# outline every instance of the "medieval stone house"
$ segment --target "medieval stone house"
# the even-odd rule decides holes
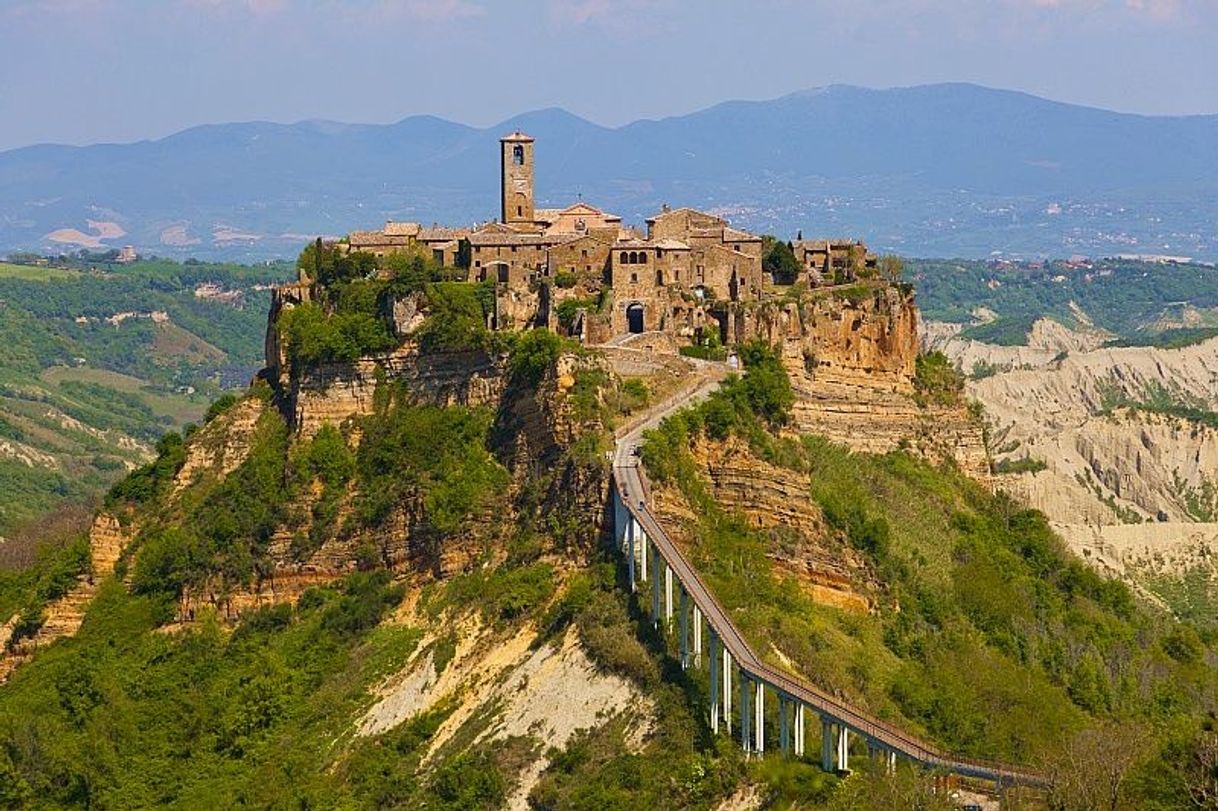
[[[562,209],[535,207],[534,139],[518,130],[500,139],[501,207],[499,220],[469,229],[427,228],[415,223],[388,222],[382,231],[351,233],[349,248],[382,256],[395,251],[425,249],[446,265],[467,264],[470,280],[497,284],[496,328],[557,327],[557,310],[564,301],[599,302],[599,311],[581,320],[578,332],[591,339],[649,331],[666,331],[678,337],[693,338],[707,327],[708,313],[716,303],[757,301],[763,297],[762,238],[732,227],[724,218],[689,208],[665,209],[646,221],[646,233],[624,226],[621,218],[582,201]],[[807,281],[815,285],[834,277],[834,269],[874,260],[860,244],[829,241],[800,241],[795,247]]]

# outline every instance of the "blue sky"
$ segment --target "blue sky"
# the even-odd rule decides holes
[[[836,82],[881,87],[966,80],[1111,109],[1151,114],[1218,113],[1218,0],[554,0],[0,0],[0,150],[37,142],[88,143],[160,137],[192,125],[239,120],[293,121],[310,118],[387,123],[415,113],[428,113],[483,126],[527,110],[558,105],[605,125],[689,112],[731,98],[761,99]]]

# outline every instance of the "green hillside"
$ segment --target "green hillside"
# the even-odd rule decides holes
[[[906,261],[906,277],[915,284],[920,308],[926,319],[968,323],[975,308],[984,307],[995,312],[1000,320],[970,333],[970,337],[995,343],[1021,343],[1032,321],[1047,315],[1069,326],[1077,322],[1070,303],[1074,303],[1098,326],[1129,342],[1153,342],[1152,334],[1177,327],[1218,327],[1218,269],[1211,266],[1107,259],[1075,264],[1059,261],[1032,263],[918,259]]]
[[[785,420],[786,389],[778,379],[781,367],[756,349],[755,367],[775,372],[751,372],[698,407],[677,413],[650,435],[642,456],[657,481],[676,487],[698,518],[687,528],[694,563],[752,643],[774,665],[792,669],[886,718],[963,754],[1075,770],[1094,736],[1133,741],[1120,808],[1177,808],[1187,801],[1188,759],[1179,757],[1200,739],[1218,695],[1215,624],[1181,624],[1138,602],[1122,583],[1106,580],[1068,552],[1040,513],[1023,508],[1002,493],[994,495],[953,469],[934,467],[901,451],[882,456],[852,453],[816,437],[778,438],[771,430]],[[690,453],[692,443],[723,440],[734,435],[746,439],[757,458],[807,477],[809,496],[821,507],[834,537],[808,540],[830,547],[842,541],[865,558],[879,585],[874,612],[859,613],[818,604],[769,561],[774,548],[790,548],[799,540],[779,531],[763,532],[714,503],[709,482]],[[1091,807],[1063,788],[1062,808]]]
[[[268,297],[265,286],[291,277],[288,265],[252,267],[155,260],[126,265],[94,266],[87,258],[59,259],[51,266],[0,264],[0,539],[58,504],[92,500],[127,469],[146,458],[159,435],[199,419],[211,400],[224,390],[245,386],[261,364]]]

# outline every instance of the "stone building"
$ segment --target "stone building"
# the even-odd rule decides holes
[[[850,283],[869,271],[874,275],[878,262],[878,257],[869,251],[861,241],[841,239],[799,240],[792,244],[796,260],[803,266],[800,280],[812,287],[837,283]]]
[[[561,324],[590,341],[630,333],[663,331],[680,340],[697,340],[732,303],[758,302],[764,298],[763,247],[761,237],[733,228],[725,218],[690,208],[664,209],[645,221],[645,232],[626,227],[620,217],[582,201],[563,208],[538,208],[535,204],[535,140],[518,130],[500,139],[500,219],[467,229],[428,228],[415,223],[388,222],[382,231],[353,232],[349,238],[350,249],[383,256],[394,251],[426,249],[447,266],[466,265],[470,281],[495,283],[497,293],[494,326],[504,329],[560,325],[557,314],[564,302],[573,302],[585,311],[576,323]],[[801,240],[793,246],[810,286],[854,279],[859,269],[877,261],[861,243],[838,240]]]

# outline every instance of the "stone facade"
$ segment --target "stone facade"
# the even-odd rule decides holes
[[[495,329],[522,329],[539,326],[565,330],[586,341],[597,342],[632,333],[664,331],[683,343],[699,339],[710,329],[728,339],[738,331],[725,326],[724,313],[733,306],[765,301],[762,238],[732,227],[725,218],[690,208],[664,209],[645,221],[645,232],[624,226],[621,218],[582,201],[564,208],[539,208],[534,205],[535,139],[517,130],[501,139],[501,219],[468,229],[427,228],[415,223],[388,222],[382,231],[351,233],[349,249],[382,256],[397,251],[424,250],[446,266],[466,266],[469,280],[497,284]],[[842,240],[799,240],[793,246],[808,287],[854,282],[865,268],[874,268],[877,260],[862,243]],[[573,300],[585,309],[580,315],[558,319],[558,308]]]
[[[795,257],[802,267],[800,280],[812,287],[836,283],[851,283],[864,272],[877,270],[878,257],[869,251],[861,241],[837,239],[807,240],[800,239],[792,244]]]

